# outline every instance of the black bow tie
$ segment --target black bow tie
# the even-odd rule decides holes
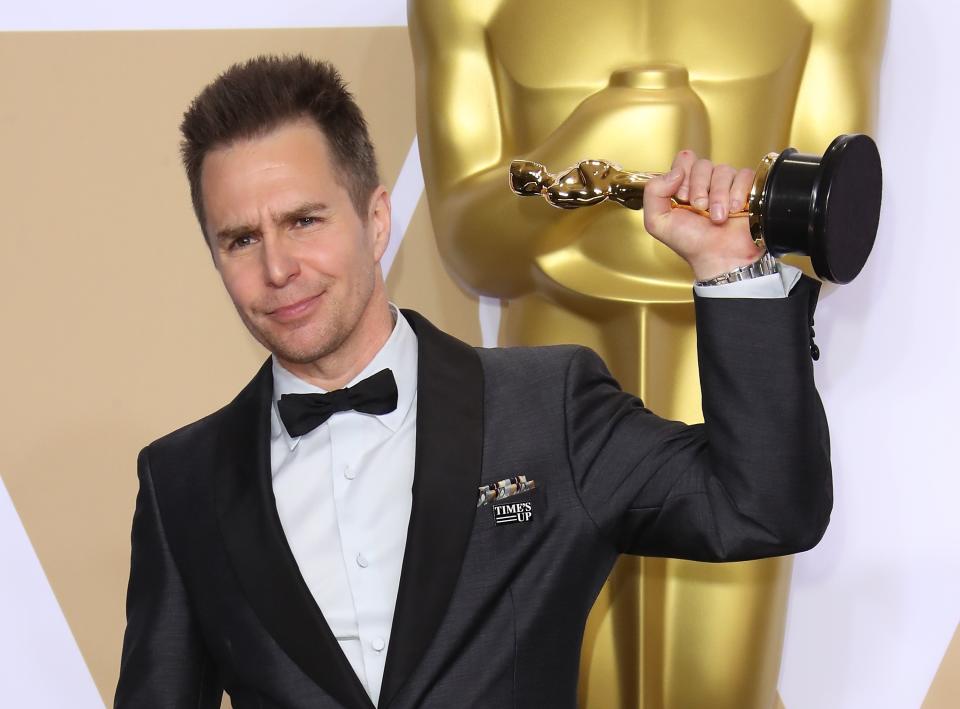
[[[298,394],[283,394],[278,403],[279,415],[290,437],[297,437],[308,433],[323,423],[335,413],[343,411],[354,410],[363,413],[381,415],[394,411],[397,406],[398,394],[395,380],[391,369],[384,369],[352,386],[324,393]]]

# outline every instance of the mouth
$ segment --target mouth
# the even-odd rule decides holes
[[[295,320],[301,317],[310,311],[323,294],[321,293],[291,304],[267,311],[267,315],[273,319],[282,322],[287,322]]]

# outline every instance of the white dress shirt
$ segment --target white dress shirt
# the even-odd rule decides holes
[[[380,416],[349,411],[334,414],[325,423],[303,436],[291,438],[280,420],[276,403],[282,394],[323,392],[290,373],[273,359],[274,398],[271,429],[271,464],[274,494],[282,527],[300,571],[340,646],[376,706],[380,692],[411,511],[415,453],[418,348],[416,334],[391,303],[395,324],[388,341],[349,386],[387,367],[392,370],[398,387],[397,410]]]

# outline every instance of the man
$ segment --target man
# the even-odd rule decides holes
[[[244,324],[273,355],[234,401],[213,414],[151,444],[141,452],[124,644],[116,707],[216,707],[225,688],[235,707],[571,707],[575,702],[578,657],[586,614],[619,552],[722,561],[792,553],[814,546],[826,528],[831,502],[827,429],[812,377],[809,325],[818,289],[805,278],[793,285],[788,298],[697,298],[705,426],[660,420],[617,386],[593,352],[573,346],[482,351],[456,341],[413,312],[396,310],[387,300],[380,265],[390,230],[390,208],[362,117],[333,68],[302,58],[261,57],[231,68],[200,94],[185,115],[183,151],[194,207],[220,276]],[[755,261],[760,256],[742,221],[670,210],[669,197],[679,191],[722,204],[743,203],[752,176],[683,153],[668,176],[650,183],[644,205],[649,231],[687,259],[700,281]],[[774,274],[753,279],[781,295],[797,278]]]

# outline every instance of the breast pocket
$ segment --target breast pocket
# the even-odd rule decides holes
[[[506,540],[530,533],[540,528],[547,511],[545,490],[542,486],[490,502],[478,507],[475,528],[481,534],[490,534],[495,531]]]

